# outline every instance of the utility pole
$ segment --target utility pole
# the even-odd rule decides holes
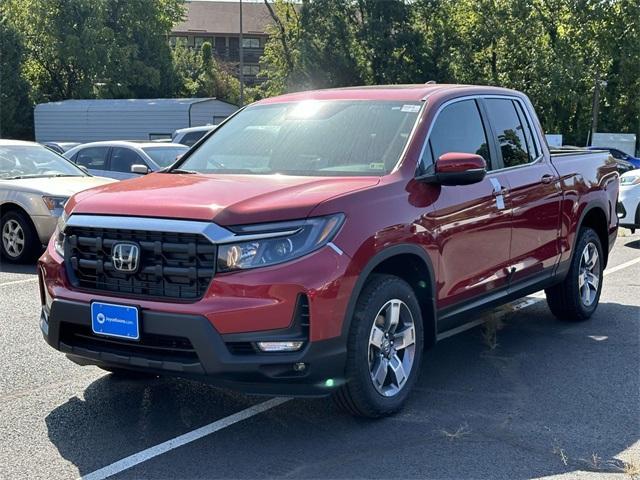
[[[240,107],[244,106],[244,86],[243,69],[244,65],[243,50],[243,7],[242,0],[240,0],[239,3],[240,12],[239,13],[240,26],[239,35],[239,72],[240,94]]]
[[[594,135],[597,131],[598,117],[599,113],[600,97],[600,91],[601,87],[606,87],[608,83],[604,80],[601,80],[599,71],[596,72],[595,81],[593,98],[592,111],[592,117],[590,137],[588,143],[590,146],[593,142]]]

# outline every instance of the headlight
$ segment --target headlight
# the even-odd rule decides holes
[[[277,264],[303,256],[325,245],[333,239],[344,221],[344,214],[336,214],[330,216],[313,218],[296,222],[285,222],[239,227],[235,229],[238,234],[236,243],[220,245],[218,249],[217,272],[226,272],[253,268]],[[241,241],[243,235],[248,237],[246,241]]]
[[[65,236],[64,231],[66,227],[66,223],[69,215],[63,211],[62,215],[58,218],[57,227],[54,233],[54,249],[60,256],[64,258],[64,242]]]
[[[42,196],[42,198],[45,204],[50,211],[60,210],[64,209],[64,206],[68,199],[68,197]]]
[[[621,177],[620,182],[621,185],[624,186],[636,185],[640,184],[640,175],[633,176],[629,175],[630,176],[625,176]]]

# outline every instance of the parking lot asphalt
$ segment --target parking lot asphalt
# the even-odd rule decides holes
[[[588,322],[573,324],[556,321],[543,301],[519,309],[503,308],[486,317],[501,325],[494,338],[486,328],[478,327],[443,341],[426,353],[419,382],[405,410],[392,417],[374,421],[353,418],[339,411],[326,399],[295,399],[264,407],[265,397],[250,397],[189,381],[167,378],[134,381],[118,379],[94,367],[78,367],[43,342],[39,329],[39,300],[33,265],[21,266],[0,265],[0,478],[102,478],[113,472],[113,478],[356,478],[519,479],[545,477],[572,478],[633,478],[634,470],[640,475],[640,261],[640,235],[625,234],[614,247],[598,310]],[[136,453],[128,468],[102,469]],[[175,437],[195,432],[188,442],[175,449]],[[199,435],[197,428],[214,425]]]

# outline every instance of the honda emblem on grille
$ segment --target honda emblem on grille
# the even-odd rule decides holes
[[[113,245],[112,254],[112,258],[113,266],[116,271],[127,273],[135,273],[138,269],[140,257],[140,249],[138,245],[133,243],[117,243]]]

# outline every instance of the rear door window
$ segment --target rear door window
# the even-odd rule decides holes
[[[109,147],[89,147],[79,151],[75,160],[78,165],[86,167],[88,169],[104,170],[106,165],[106,161],[108,153]]]
[[[507,168],[526,164],[534,161],[537,156],[534,145],[529,146],[525,129],[518,114],[514,101],[510,99],[502,99],[490,98],[486,99],[487,113],[490,121],[497,136],[497,144],[499,145],[502,156],[504,167]]]
[[[540,155],[540,151],[537,143],[535,140],[534,132],[525,113],[524,109],[522,105],[519,101],[513,101],[517,109],[518,115],[523,126],[526,141],[529,154],[534,160]]]
[[[112,153],[111,157],[110,170],[116,172],[131,173],[131,165],[146,165],[146,162],[134,151],[128,148],[118,147],[114,147]]]
[[[490,169],[491,161],[487,137],[480,113],[475,100],[471,99],[456,102],[445,107],[436,118],[428,141],[424,148],[420,164],[420,173],[427,173],[432,170],[433,163],[443,154],[455,152],[476,154],[482,156]]]

